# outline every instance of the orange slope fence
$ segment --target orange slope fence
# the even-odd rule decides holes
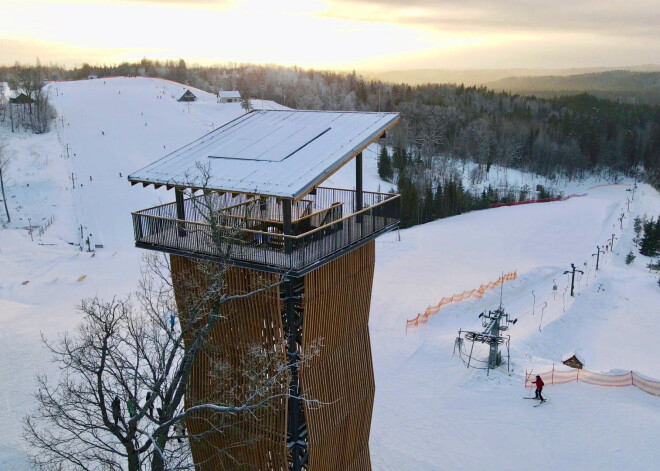
[[[450,297],[443,297],[437,305],[428,307],[424,313],[419,314],[414,318],[406,321],[406,330],[409,328],[415,328],[422,324],[427,323],[430,316],[437,314],[443,306],[453,303],[461,302],[471,298],[481,299],[485,292],[495,288],[507,281],[511,281],[517,279],[517,270],[499,277],[497,280],[482,285],[477,289],[469,290],[459,294],[455,294]]]
[[[623,374],[615,375],[608,375],[592,372],[582,369],[573,369],[569,371],[554,370],[554,365],[551,371],[539,374],[546,385],[553,384],[564,384],[572,382],[581,381],[592,385],[614,387],[635,386],[651,395],[660,396],[660,382],[649,380],[638,375],[632,371]],[[525,387],[533,387],[536,374],[526,372]]]

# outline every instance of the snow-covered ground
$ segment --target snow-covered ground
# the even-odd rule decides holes
[[[379,237],[371,314],[371,335],[377,391],[371,433],[372,462],[374,470],[573,469],[657,469],[660,453],[660,399],[633,387],[607,388],[577,383],[545,388],[552,401],[538,408],[522,398],[531,392],[523,387],[524,371],[545,372],[566,353],[578,349],[590,371],[607,372],[634,371],[651,379],[660,380],[660,287],[645,267],[649,260],[640,255],[630,267],[623,260],[633,245],[632,218],[645,214],[655,217],[660,213],[660,195],[647,185],[639,185],[629,213],[625,205],[630,183],[601,186],[602,182],[571,183],[564,193],[588,193],[568,201],[478,211]],[[51,132],[38,136],[1,130],[14,157],[9,171],[8,192],[12,221],[0,233],[0,469],[28,469],[21,434],[21,419],[33,406],[34,375],[38,372],[55,374],[40,343],[40,332],[51,339],[80,321],[74,306],[82,297],[124,295],[132,289],[138,276],[140,251],[134,248],[130,212],[175,199],[171,191],[129,186],[126,175],[243,113],[240,104],[218,104],[212,95],[193,89],[199,100],[190,104],[176,102],[187,87],[163,80],[140,78],[116,78],[50,84],[48,90],[59,115]],[[446,296],[474,288],[516,269],[519,278],[503,286],[503,306],[519,322],[510,328],[512,372],[469,369],[452,353],[458,329],[481,330],[478,313],[499,306],[499,290],[490,291],[483,299],[446,306],[424,326],[406,331],[405,322]],[[371,189],[389,190],[393,185],[377,179],[375,144],[365,152],[365,184]],[[566,274],[572,262],[586,274],[578,279],[575,298],[569,297]],[[332,177],[330,185],[354,187],[354,168],[350,165]],[[604,245],[616,234],[614,251],[601,256],[602,270],[595,271],[596,245]],[[535,185],[533,177],[508,170],[509,181]],[[44,224],[50,217],[55,220],[42,236],[27,228]],[[78,250],[89,236],[91,246],[104,245],[93,253]],[[253,107],[276,108],[275,102],[256,103]],[[493,169],[492,180],[501,180],[502,169]],[[618,217],[625,212],[622,230]],[[476,348],[480,360],[486,353]]]

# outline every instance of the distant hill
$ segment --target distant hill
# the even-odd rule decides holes
[[[505,78],[484,84],[489,88],[499,91],[508,91],[516,93],[549,96],[574,92],[588,92],[603,98],[616,99],[626,102],[637,103],[660,104],[660,72],[638,72],[621,70],[565,76],[511,77]]]
[[[513,77],[520,78],[545,77],[562,77],[616,71],[645,72],[660,72],[660,65],[651,64],[647,65],[611,68],[605,67],[558,69],[533,69],[525,68],[491,69],[427,69],[405,70],[378,72],[361,72],[366,78],[393,83],[406,83],[412,85],[432,83],[450,83],[463,84],[467,86],[484,85]]]
[[[622,70],[611,71],[565,76],[509,77],[486,83],[487,87],[497,90],[526,91],[648,91],[660,91],[660,72],[634,72]]]

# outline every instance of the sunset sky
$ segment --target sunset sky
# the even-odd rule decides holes
[[[204,64],[234,62],[271,63],[319,68],[371,70],[397,70],[427,68],[556,68],[660,64],[660,0],[270,0],[0,0],[0,64],[33,63],[37,57],[43,62],[69,65],[114,63],[126,60],[184,58],[187,62]]]

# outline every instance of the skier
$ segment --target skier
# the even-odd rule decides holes
[[[171,330],[173,333],[174,329],[175,319],[174,313],[171,313],[170,318],[170,324]]]
[[[117,426],[119,418],[121,413],[120,406],[120,401],[117,395],[113,400],[111,405],[113,418],[114,422],[114,425]]]
[[[542,396],[542,390],[544,385],[543,381],[539,375],[537,375],[535,380],[534,383],[536,385],[535,398],[541,400],[541,402],[545,402],[545,400]]]

